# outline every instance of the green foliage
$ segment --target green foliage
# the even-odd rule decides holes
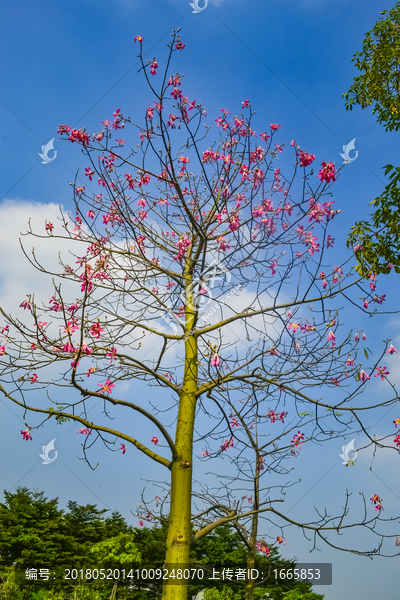
[[[204,596],[204,600],[242,600],[243,596],[241,592],[234,592],[230,586],[225,585],[220,589],[215,587],[206,589]]]
[[[15,581],[15,577],[14,570],[11,566],[7,568],[2,568],[0,572],[0,600],[22,600],[23,596],[21,591]]]
[[[362,74],[356,77],[349,91],[341,96],[346,99],[346,109],[352,110],[353,106],[359,104],[363,108],[373,104],[373,113],[378,113],[378,122],[385,124],[386,130],[397,131],[400,125],[400,3],[399,1],[392,10],[380,12],[382,16],[372,30],[367,33],[364,39],[362,51],[355,54],[352,60]]]
[[[29,597],[29,600],[63,600],[65,599],[65,595],[61,593],[55,593],[51,591],[40,590],[36,592],[32,592]],[[86,600],[97,600],[97,598],[92,597],[91,597]]]
[[[48,562],[56,562],[58,556],[65,546],[66,538],[62,511],[58,509],[58,499],[48,501],[43,492],[31,492],[26,488],[20,488],[13,494],[4,491],[5,503],[0,504],[0,557],[10,567],[16,560],[20,564],[44,564]]]
[[[322,600],[326,596],[311,592],[307,592],[303,593],[293,589],[288,592],[285,596],[285,600]]]
[[[118,535],[107,539],[96,544],[90,549],[90,553],[93,554],[99,564],[110,566],[110,568],[117,568],[122,569],[126,567],[131,567],[135,563],[140,563],[141,555],[136,545],[132,540],[132,534],[128,533],[121,533]]]
[[[372,30],[367,33],[364,39],[362,51],[354,54],[353,61],[362,74],[356,77],[349,91],[342,96],[346,99],[346,109],[351,109],[357,104],[364,108],[373,104],[373,113],[377,113],[379,123],[384,124],[386,131],[398,131],[400,127],[400,1],[393,9],[381,12],[381,17]],[[357,268],[358,273],[365,276],[370,273],[387,274],[390,270],[387,265],[392,263],[396,272],[400,274],[400,167],[385,165],[385,176],[389,175],[389,181],[382,195],[371,202],[375,209],[370,221],[359,221],[352,227],[347,242],[348,247],[356,248],[355,255],[358,263]]]
[[[139,565],[143,568],[154,566],[162,567],[164,562],[168,523],[161,523],[151,528],[134,528],[128,525],[121,513],[115,512],[108,517],[104,516],[107,511],[99,509],[94,505],[81,505],[73,501],[67,502],[68,511],[58,509],[58,499],[48,500],[42,492],[32,492],[25,488],[19,488],[13,493],[4,493],[5,501],[0,507],[0,559],[6,566],[0,567],[0,600],[63,600],[77,596],[75,600],[109,600],[112,582],[94,582],[67,587],[59,582],[41,581],[29,582],[22,578],[15,581],[13,563],[38,568],[44,564],[61,565],[76,569],[105,567],[121,569]],[[235,569],[246,565],[248,550],[240,534],[232,527],[225,525],[213,530],[210,534],[201,538],[191,551],[191,565],[203,568],[208,582],[208,570],[212,573],[211,565],[217,563]],[[254,590],[254,600],[266,599],[269,592],[271,600],[282,600],[289,598],[288,593],[295,589],[306,600],[319,600],[320,596],[308,596],[312,586],[307,583],[297,583],[292,580],[281,580],[278,585],[263,586]],[[243,581],[238,585],[228,585],[225,579],[213,581],[213,588],[207,590],[205,600],[244,600]],[[120,587],[116,598],[134,600],[144,600],[161,597],[162,587],[148,582],[143,590]],[[272,548],[269,557],[257,552],[254,567],[264,571],[279,566],[293,567],[294,563],[281,557],[277,548]],[[205,586],[205,581],[189,585],[188,597],[198,594]]]
[[[375,207],[375,211],[371,216],[372,223],[365,221],[357,222],[351,229],[347,242],[347,247],[359,248],[355,253],[358,262],[357,271],[362,275],[374,272],[378,274],[388,274],[391,269],[387,265],[392,264],[396,273],[400,273],[400,167],[395,167],[391,165],[385,165],[385,175],[389,174],[389,182],[382,195],[369,203]]]

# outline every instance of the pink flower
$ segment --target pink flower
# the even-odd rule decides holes
[[[70,353],[75,352],[75,350],[74,348],[69,341],[64,346],[62,349],[63,352]]]
[[[229,439],[231,440],[225,440],[225,442],[221,445],[221,449],[222,451],[226,451],[229,447],[233,447],[233,438]]]
[[[277,128],[283,127],[281,125],[273,124],[271,124],[270,127],[271,130],[276,131],[279,129]]]
[[[276,540],[279,544],[280,546],[281,544],[285,545],[285,539],[283,537],[279,536],[277,536]]]
[[[370,376],[364,372],[364,370],[363,369],[360,373],[360,379],[362,382],[366,382],[365,381],[370,379]]]
[[[333,183],[335,180],[335,176],[337,172],[337,171],[333,162],[326,163],[324,160],[321,164],[322,168],[319,172],[318,176],[321,180],[321,182],[325,180],[328,184],[332,179]]]
[[[375,377],[376,377],[380,376],[382,381],[384,380],[385,376],[389,375],[390,374],[385,367],[380,366],[378,369],[378,367],[376,368],[377,372],[375,375]]]
[[[87,346],[88,345],[84,342],[81,347],[82,352],[88,354],[89,356],[92,352],[93,354],[93,349]]]
[[[111,364],[112,362],[117,360],[116,358],[117,350],[115,347],[111,347],[110,351],[108,353],[107,351],[106,357],[110,357],[111,358],[110,363]]]
[[[207,457],[211,456],[209,452],[207,451],[202,451],[202,455],[206,457]]]
[[[91,429],[87,428],[81,428],[79,431],[78,429],[76,433],[79,433],[85,435],[91,435]]]
[[[61,324],[59,327],[64,327],[64,334],[69,334],[74,332],[74,331],[79,329],[79,325],[78,327],[75,322],[67,321],[67,325],[62,326]]]
[[[394,442],[397,447],[400,448],[400,434],[397,434],[395,438],[394,437]]]
[[[105,384],[102,385],[100,384],[97,385],[101,387],[101,389],[98,393],[98,394],[103,393],[112,393],[112,388],[116,386],[110,382],[112,381],[109,379],[108,379]]]
[[[328,336],[328,342],[332,341],[332,348],[333,346],[334,348],[336,339],[334,333],[330,329]]]
[[[357,342],[359,341],[360,337],[358,333],[359,332],[357,332],[354,337],[354,341]]]
[[[139,526],[142,527],[143,527],[144,524],[142,520],[139,521]]]
[[[134,38],[134,42],[138,41],[140,44],[145,41],[143,37],[139,36],[137,36]]]
[[[2,356],[6,353],[5,349],[5,345],[1,346],[0,347],[0,356]]]
[[[38,377],[38,375],[36,374],[32,374],[34,375],[30,378],[31,380],[31,384],[35,383],[37,381]]]
[[[93,171],[89,168],[85,168],[85,176],[88,176],[90,181],[92,181],[92,176],[94,175],[95,171]]]
[[[263,542],[262,541],[258,541],[256,545],[256,549],[263,553],[267,556],[270,554],[270,550],[267,545]]]
[[[180,42],[178,42],[175,46],[177,50],[178,50],[182,51],[185,47],[185,45]]]
[[[315,159],[315,155],[311,154],[307,154],[306,152],[302,151],[300,151],[298,155],[299,157],[300,166],[305,167],[310,165]]]
[[[297,446],[301,449],[301,444],[304,439],[304,434],[303,434],[299,431],[298,430],[298,434],[295,434],[291,442],[292,445]]]
[[[383,510],[383,508],[381,504],[382,503],[382,499],[377,495],[375,494],[370,498],[371,502],[375,505],[375,510]]]
[[[399,351],[391,344],[389,348],[389,349],[385,352],[390,354],[393,355],[393,353],[397,353]]]
[[[126,446],[123,444],[122,443],[120,449],[121,449],[123,454],[127,453],[126,452]]]
[[[156,446],[158,443],[158,438],[155,436],[154,436],[151,438],[151,442],[155,444]]]
[[[259,456],[258,459],[258,470],[260,471],[264,470],[265,457]]]
[[[24,430],[21,430],[21,433],[23,437],[23,440],[32,440],[32,438],[30,434],[30,430],[28,429]]]
[[[400,417],[397,417],[399,418],[395,418],[397,419],[392,422],[394,423],[396,428],[397,428],[397,425],[400,425]]]
[[[211,366],[212,366],[217,368],[220,364],[220,357],[216,354],[215,354],[211,361]]]
[[[50,222],[45,224],[45,230],[51,233],[53,231],[54,227],[54,225]]]
[[[89,368],[87,372],[87,377],[88,377],[92,374],[98,369],[93,367],[91,368]]]
[[[101,332],[105,331],[105,330],[101,328],[99,323],[98,322],[93,324],[90,327],[89,333],[93,336],[99,338],[101,333]]]
[[[28,300],[27,299],[23,301],[19,306],[20,307],[24,309],[24,310],[29,309],[30,311],[31,307],[31,306]]]

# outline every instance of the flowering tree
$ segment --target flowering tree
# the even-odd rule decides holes
[[[382,304],[386,297],[375,293],[377,282],[374,272],[368,278],[355,277],[347,264],[325,267],[325,257],[335,243],[327,228],[341,210],[334,210],[330,189],[339,174],[331,161],[323,161],[316,177],[311,167],[316,157],[291,141],[294,165],[287,178],[276,163],[285,157],[284,144],[278,140],[280,125],[273,123],[260,135],[253,129],[254,114],[247,99],[242,104],[243,115],[232,117],[225,108],[215,122],[221,137],[211,145],[203,141],[210,129],[203,106],[183,96],[181,75],[171,73],[171,57],[185,49],[177,31],[173,33],[163,75],[158,75],[158,60],[143,61],[143,37],[136,36],[144,76],[156,101],[145,109],[144,124],[137,125],[119,109],[93,134],[60,124],[60,136],[80,146],[85,157],[85,181],[76,178],[73,187],[75,218],[61,211],[60,224],[46,222],[43,233],[28,231],[31,237],[67,240],[73,259],[72,265],[61,256],[59,272],[52,272],[33,256],[32,265],[53,277],[54,293],[45,305],[28,295],[19,308],[27,310],[31,320],[27,324],[1,310],[5,323],[2,330],[0,391],[29,415],[22,439],[32,440],[32,431],[48,419],[75,421],[84,440],[83,451],[90,465],[88,451],[99,440],[109,447],[116,443],[127,459],[129,445],[170,471],[170,512],[165,564],[177,567],[188,565],[190,545],[221,524],[268,510],[270,517],[289,518],[276,510],[270,497],[239,516],[235,507],[192,535],[191,506],[195,434],[199,428],[208,445],[204,457],[226,455],[235,450],[236,422],[251,431],[251,421],[265,428],[265,420],[281,420],[288,413],[287,441],[278,447],[273,435],[266,445],[251,445],[259,468],[263,460],[278,461],[293,456],[308,439],[337,430],[339,422],[345,431],[355,419],[372,444],[385,445],[386,439],[373,439],[360,419],[367,411],[398,402],[394,387],[389,383],[379,402],[358,406],[357,399],[375,372],[384,381],[390,373],[383,359],[398,351],[388,343],[378,353],[378,358],[368,368],[359,361],[360,334],[343,330],[338,300],[360,304],[365,312],[371,304]],[[119,431],[107,419],[110,409],[137,415],[137,423]],[[160,405],[157,411],[138,395],[147,383],[160,387]],[[162,598],[180,600],[186,597],[186,585],[165,585]],[[103,419],[93,423],[87,412],[101,398],[105,408]],[[373,496],[376,515],[363,523],[371,528],[382,518],[380,496]],[[141,440],[141,419],[153,424],[155,434],[148,440]],[[115,138],[130,128],[137,137],[138,150],[128,150],[135,142]],[[28,401],[29,393],[34,389],[46,391],[50,400]],[[175,433],[171,434],[164,418],[167,410],[175,412]],[[128,399],[117,392],[124,382],[134,383]],[[301,410],[312,407],[309,435]],[[340,530],[342,523],[326,521],[319,528]],[[214,426],[205,423],[202,411],[214,416]],[[394,451],[400,444],[400,435],[387,443]],[[157,448],[160,438],[167,447],[161,454]],[[62,376],[53,375],[58,365]]]

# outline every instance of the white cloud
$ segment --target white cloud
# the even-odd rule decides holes
[[[6,312],[14,314],[24,312],[18,307],[28,293],[37,294],[38,298],[46,300],[53,294],[53,288],[50,276],[40,272],[31,264],[22,251],[20,239],[28,256],[32,259],[32,250],[34,246],[36,258],[46,267],[56,270],[59,250],[65,254],[68,250],[68,243],[55,239],[42,239],[21,235],[27,232],[29,228],[29,219],[33,231],[45,236],[45,220],[55,223],[60,215],[59,206],[53,203],[47,204],[31,201],[17,200],[5,200],[0,206],[0,251],[2,258],[0,276],[0,304]]]

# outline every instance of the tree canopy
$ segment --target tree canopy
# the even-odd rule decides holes
[[[355,77],[353,83],[348,92],[342,95],[346,100],[346,109],[351,110],[358,104],[364,109],[371,105],[373,114],[377,113],[377,121],[385,127],[386,131],[398,131],[400,127],[400,2],[396,2],[394,9],[382,11],[381,16],[371,31],[366,33],[361,52],[356,52],[352,60],[361,74]],[[397,274],[400,271],[400,168],[389,164],[384,166],[385,175],[389,177],[389,182],[380,196],[370,202],[375,209],[370,221],[363,219],[354,225],[348,238],[348,245],[354,248],[358,264],[358,272],[362,274],[373,272],[387,274],[394,268]]]

